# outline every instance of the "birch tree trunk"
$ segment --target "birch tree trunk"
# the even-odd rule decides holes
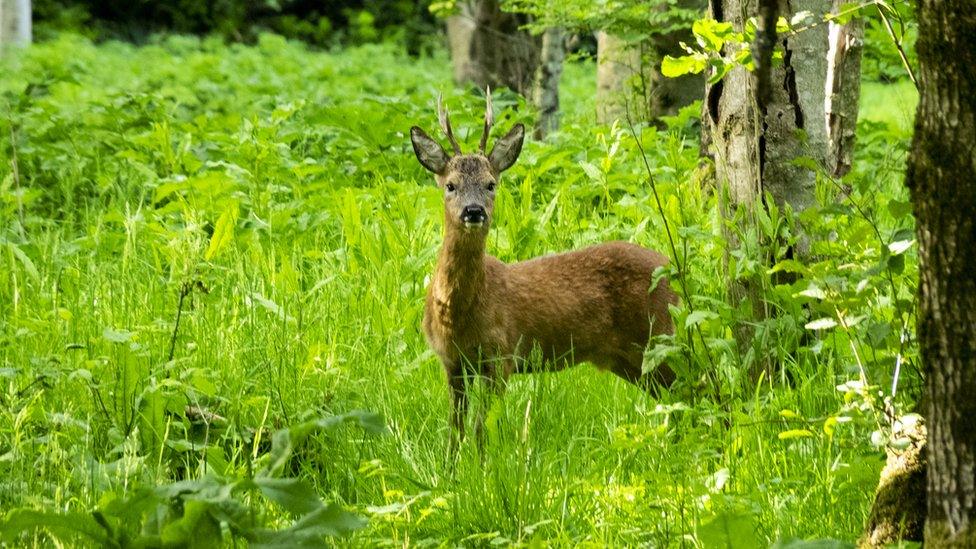
[[[30,0],[0,0],[0,48],[10,45],[21,46],[29,44],[32,40],[32,24]]]
[[[976,3],[972,0],[919,0],[917,14],[919,26],[918,52],[920,96],[906,178],[914,208],[919,249],[919,302],[918,335],[921,358],[926,375],[928,443],[927,514],[924,533],[925,547],[976,547],[976,390],[976,228],[976,151],[976,71]]]
[[[863,46],[863,20],[856,16],[846,24],[829,23],[828,32],[829,47],[827,61],[825,112],[828,136],[827,167],[828,173],[835,177],[841,177],[850,171],[856,136],[856,125],[859,107],[860,85],[860,69]],[[837,13],[845,4],[844,0],[834,0],[833,12]]]
[[[506,86],[527,97],[531,96],[540,54],[541,38],[533,36],[519,28],[528,21],[522,16],[501,11],[499,0],[473,0],[469,2],[459,2],[459,13],[448,20],[448,35],[455,78],[458,83],[473,83],[480,88],[490,85],[494,87]]]
[[[540,139],[559,128],[559,88],[566,48],[566,38],[563,29],[556,27],[550,27],[542,35],[541,58],[536,77],[534,96],[534,102],[539,112],[540,117],[535,132],[536,137]]]

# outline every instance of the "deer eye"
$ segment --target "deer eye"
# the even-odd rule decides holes
[[[446,186],[446,190],[449,192],[453,192],[456,191],[456,187],[454,184],[450,183],[449,182]]]
[[[487,187],[486,187],[489,192],[494,192],[495,188],[495,183],[493,182],[489,183],[488,183]]]

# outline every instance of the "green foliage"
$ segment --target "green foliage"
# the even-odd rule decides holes
[[[684,299],[672,312],[680,332],[648,350],[648,368],[665,359],[681,374],[677,385],[656,399],[594,367],[514,379],[505,397],[488,406],[484,455],[467,442],[453,463],[447,459],[449,401],[441,370],[419,331],[424,289],[440,242],[442,196],[413,157],[406,131],[414,123],[435,131],[434,97],[442,90],[465,150],[478,141],[483,101],[475,92],[451,89],[445,55],[410,59],[390,45],[368,45],[334,53],[315,52],[276,36],[263,35],[252,48],[215,39],[167,38],[141,48],[65,36],[0,60],[0,198],[0,500],[2,541],[20,545],[233,542],[294,547],[344,533],[353,546],[531,544],[616,546],[805,539],[856,539],[866,514],[884,452],[871,443],[898,444],[876,422],[881,409],[908,410],[919,388],[915,343],[901,336],[912,323],[917,248],[904,233],[914,227],[901,178],[909,136],[903,125],[862,122],[855,170],[841,182],[820,178],[817,207],[800,215],[772,208],[730,245],[727,234],[740,224],[719,217],[719,197],[699,163],[693,107],[668,120],[668,129],[592,126],[592,63],[566,67],[564,127],[545,142],[531,142],[500,184],[488,251],[510,262],[615,238],[666,251],[673,261],[668,274]],[[726,301],[727,287],[735,280],[755,281],[776,315],[761,317]],[[522,99],[507,91],[496,93],[496,135],[534,116]],[[801,221],[811,238],[815,259],[802,265],[786,251]],[[778,365],[776,377],[755,384],[747,372],[769,357]],[[754,347],[738,349],[732,331],[744,323],[757,327]],[[657,206],[637,144],[644,148],[662,205]],[[899,356],[902,370],[896,396],[889,389]],[[814,331],[803,326],[826,317],[836,324]]]
[[[93,38],[117,38],[144,41],[153,33],[168,32],[217,35],[232,41],[254,41],[261,32],[270,30],[288,37],[323,46],[345,43],[361,44],[389,40],[404,44],[413,54],[431,48],[434,42],[428,36],[436,31],[435,22],[426,9],[427,1],[399,0],[350,0],[342,2],[306,2],[298,0],[212,0],[205,2],[194,0],[167,0],[134,3],[126,0],[33,0],[33,15],[38,38],[45,40],[65,31],[81,33]]]
[[[917,33],[913,11],[907,2],[888,3],[882,0],[846,3],[831,13],[819,14],[803,11],[796,13],[788,21],[784,16],[777,19],[776,34],[788,38],[811,28],[831,22],[845,24],[856,18],[863,18],[865,30],[862,74],[871,80],[890,81],[906,77],[908,72],[899,54],[897,45],[905,49],[909,66],[915,66],[914,43]],[[682,56],[665,56],[662,62],[662,75],[669,77],[678,77],[688,74],[698,74],[710,66],[709,83],[719,82],[730,69],[741,65],[750,71],[754,70],[751,48],[756,35],[756,18],[747,19],[742,32],[736,32],[731,23],[705,18],[694,21],[692,29],[698,47],[682,44],[687,54]],[[778,46],[773,53],[774,62],[782,60],[782,50]],[[898,25],[889,32],[885,24],[886,19],[895,21]]]

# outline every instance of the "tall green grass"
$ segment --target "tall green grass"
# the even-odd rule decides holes
[[[869,443],[879,387],[888,385],[914,277],[914,255],[885,252],[912,223],[903,211],[902,162],[908,136],[900,129],[868,127],[850,183],[857,210],[826,180],[819,191],[823,206],[804,219],[817,242],[815,263],[790,282],[775,283],[762,261],[784,259],[763,233],[791,237],[790,216],[775,212],[757,232],[741,235],[759,256],[730,255],[714,187],[699,167],[696,122],[683,117],[666,130],[640,130],[686,274],[681,281],[701,315],[675,310],[680,327],[700,327],[703,339],[684,329],[671,344],[686,374],[674,391],[656,399],[594,367],[515,378],[503,399],[489,403],[485,454],[466,443],[455,462],[448,457],[448,397],[441,368],[420,335],[423,294],[440,239],[441,196],[410,151],[406,130],[414,123],[435,130],[433,98],[443,91],[464,144],[475,143],[483,101],[476,90],[451,87],[447,58],[407,58],[386,45],[320,53],[267,35],[254,48],[174,36],[142,48],[63,37],[3,60],[0,182],[0,380],[0,507],[89,513],[142,488],[201,478],[245,478],[268,460],[275,430],[361,408],[382,414],[388,431],[378,436],[353,425],[316,433],[295,448],[284,471],[307,481],[321,497],[369,520],[342,543],[360,546],[534,544],[752,547],[792,538],[856,538],[866,515],[884,453]],[[518,164],[503,179],[488,250],[505,261],[514,261],[610,239],[626,239],[672,254],[637,148],[627,129],[592,125],[591,64],[568,67],[565,128],[544,142],[529,142]],[[733,273],[762,278],[780,316],[761,321],[723,303]],[[735,347],[732,322],[757,322],[763,350],[782,364],[781,376],[755,384],[743,372],[755,357]],[[498,132],[534,116],[521,99],[504,90],[495,96]],[[850,330],[804,331],[803,324],[839,309],[861,317]],[[269,529],[290,524],[290,512],[256,496],[251,503]],[[40,529],[9,541],[46,547],[51,535]],[[898,404],[911,403],[911,343],[901,351],[910,359]],[[836,386],[859,377],[859,362],[871,386],[838,391]],[[819,300],[799,295],[813,286],[826,294]],[[220,415],[203,422],[187,410]]]

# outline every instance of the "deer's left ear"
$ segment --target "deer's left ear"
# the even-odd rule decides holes
[[[503,137],[497,141],[490,153],[488,158],[493,170],[497,173],[500,173],[513,165],[517,159],[521,151],[524,138],[524,124],[518,123]]]
[[[418,127],[415,126],[411,128],[411,141],[418,161],[428,170],[436,174],[443,174],[450,157],[439,144]]]

